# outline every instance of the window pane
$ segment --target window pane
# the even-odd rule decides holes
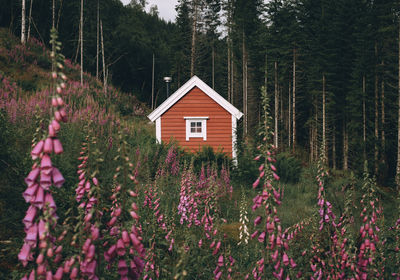
[[[195,133],[196,132],[196,128],[191,127],[193,128],[191,128],[191,133]]]
[[[201,127],[202,125],[202,123],[201,122],[197,122],[197,127]]]
[[[202,131],[201,127],[198,127],[197,129],[197,133],[201,133]]]
[[[191,122],[190,125],[192,128],[196,126],[196,123],[195,122]]]

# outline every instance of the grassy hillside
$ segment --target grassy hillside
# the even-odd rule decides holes
[[[50,53],[39,41],[33,38],[25,45],[21,45],[18,39],[11,35],[7,29],[0,28],[0,89],[1,93],[0,98],[0,108],[6,110],[12,121],[23,118],[31,118],[36,110],[37,105],[41,111],[47,111],[49,105],[50,83],[51,66]],[[102,82],[97,80],[88,74],[84,73],[84,85],[80,86],[80,78],[79,65],[74,64],[68,59],[66,59],[64,72],[68,77],[67,87],[64,96],[69,107],[70,116],[72,121],[82,117],[90,110],[92,111],[92,118],[97,118],[98,121],[103,122],[108,118],[144,116],[148,111],[146,107],[138,101],[132,93],[123,93],[111,86],[107,90],[107,95],[103,91]]]

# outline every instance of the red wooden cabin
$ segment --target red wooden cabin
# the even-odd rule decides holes
[[[194,76],[181,87],[150,114],[147,116],[151,121],[156,123],[156,137],[158,142],[169,142],[173,137],[184,149],[192,151],[198,151],[204,145],[211,146],[215,151],[221,150],[232,158],[236,158],[235,148],[237,120],[241,118],[243,114],[236,108],[200,79],[196,76]]]

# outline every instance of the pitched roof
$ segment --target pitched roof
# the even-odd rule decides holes
[[[147,116],[153,122],[166,112],[170,108],[195,87],[197,87],[201,90],[218,104],[222,107],[237,119],[239,119],[244,115],[240,111],[220,95],[205,83],[201,79],[196,76],[194,76],[182,86],[167,99],[158,107],[154,111]]]

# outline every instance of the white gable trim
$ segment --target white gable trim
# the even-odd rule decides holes
[[[236,149],[237,139],[237,120],[232,114],[232,158],[235,165],[237,164],[237,153]]]
[[[156,135],[157,143],[160,143],[161,145],[161,117],[157,119],[156,120]]]
[[[231,104],[215,91],[205,83],[201,79],[196,76],[194,76],[181,87],[157,108],[153,112],[148,115],[148,118],[153,122],[159,118],[170,108],[176,103],[184,96],[193,88],[197,86],[201,90],[218,104],[222,107],[238,120],[244,115],[240,111]]]

